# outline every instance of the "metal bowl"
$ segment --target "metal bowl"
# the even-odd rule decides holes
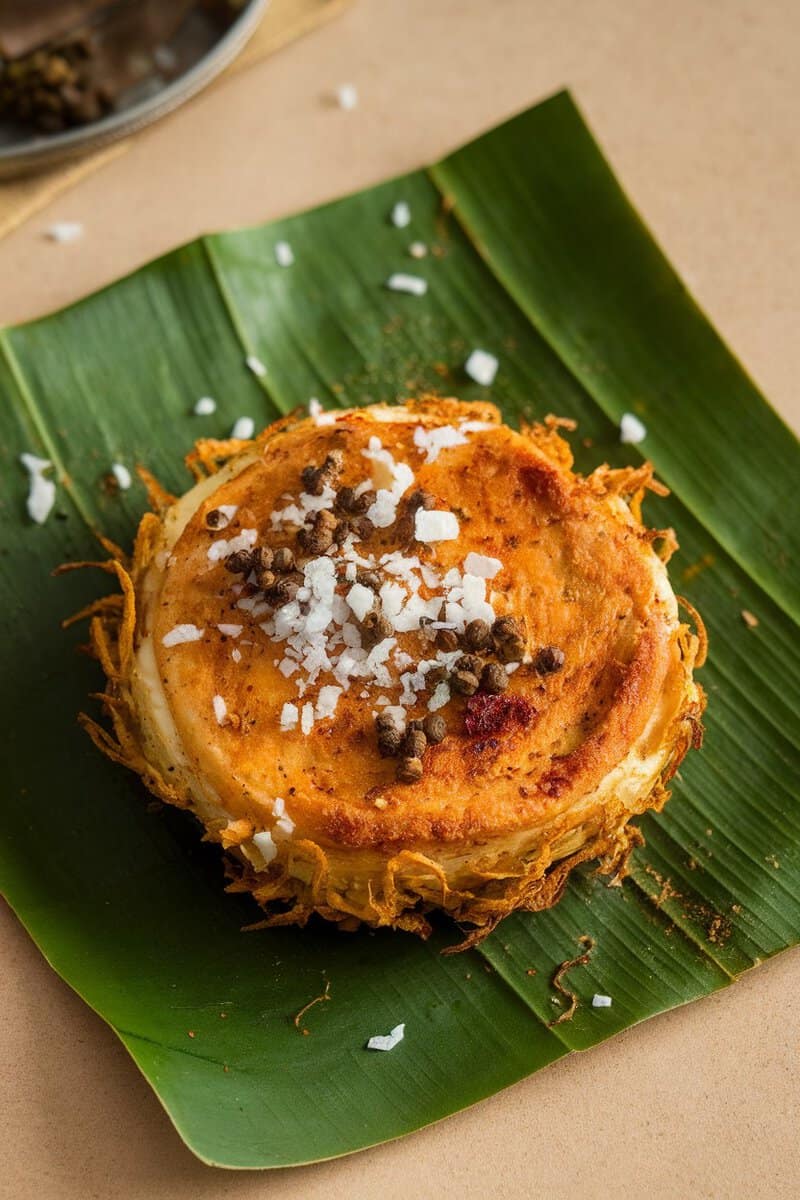
[[[176,79],[165,82],[155,75],[131,89],[115,112],[88,125],[52,134],[30,134],[8,125],[0,125],[0,178],[9,178],[38,170],[101,148],[150,124],[178,107],[201,90],[226,68],[250,39],[270,0],[249,0],[241,13],[222,35],[198,20],[193,27],[175,36],[182,39],[181,60],[189,63]]]

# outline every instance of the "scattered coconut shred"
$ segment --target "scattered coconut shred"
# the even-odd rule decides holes
[[[120,490],[127,490],[131,487],[132,481],[132,477],[128,468],[122,464],[116,462],[111,464],[111,472]]]
[[[594,994],[592,1000],[592,1007],[597,1008],[610,1008],[612,1005],[612,999],[610,996],[601,994]]]
[[[391,223],[397,228],[405,228],[411,223],[411,211],[407,202],[403,201],[398,201],[393,207],[390,215]]]
[[[284,268],[292,266],[295,261],[294,254],[290,244],[287,241],[283,240],[276,243],[274,249],[275,258],[277,265]]]
[[[62,221],[56,222],[49,226],[45,232],[45,236],[50,240],[59,244],[68,244],[81,239],[84,234],[84,227],[81,222],[73,221]]]
[[[470,354],[465,363],[464,369],[468,376],[482,386],[491,386],[495,378],[499,364],[498,359],[493,355],[481,349],[476,349]]]
[[[231,431],[230,438],[238,440],[249,440],[253,437],[255,430],[255,423],[252,417],[244,416],[237,419]]]
[[[404,293],[416,296],[423,296],[427,291],[428,284],[424,278],[404,273],[394,273],[388,279],[385,286],[390,290]]]
[[[354,685],[361,698],[372,702],[372,714],[384,713],[405,730],[408,709],[419,704],[419,693],[426,693],[428,712],[435,713],[450,701],[449,674],[464,651],[457,643],[471,622],[495,622],[491,582],[504,566],[500,559],[469,551],[460,566],[443,571],[435,566],[436,545],[459,538],[460,524],[455,512],[423,506],[412,509],[416,538],[427,545],[434,562],[422,560],[419,553],[397,550],[374,554],[361,544],[357,520],[338,543],[328,543],[323,553],[312,552],[316,515],[332,511],[338,492],[324,473],[309,492],[300,484],[297,496],[286,492],[270,518],[272,535],[286,534],[289,548],[298,543],[307,547],[294,568],[296,581],[288,593],[273,595],[275,584],[260,589],[248,556],[259,554],[257,529],[241,529],[231,538],[215,538],[207,548],[208,561],[230,569],[231,555],[242,555],[247,586],[231,581],[237,606],[276,647],[275,666],[296,687],[296,702],[284,702],[277,722],[281,731],[310,734],[316,722],[334,718],[341,696]],[[386,530],[409,511],[406,498],[417,481],[412,465],[396,459],[375,434],[363,450],[364,478],[349,490],[355,502],[363,495],[367,527]],[[420,463],[434,461],[450,447],[466,444],[469,434],[491,427],[482,422],[464,421],[456,425],[416,431],[414,440]],[[206,632],[192,624],[179,624],[162,639],[168,648],[200,639]],[[398,644],[399,634],[419,633],[422,653],[413,657]],[[318,424],[335,423],[336,413],[325,413],[315,397],[309,404],[310,417]],[[233,507],[214,510],[214,529],[224,530],[236,511]],[[242,625],[219,625],[222,635],[238,638]],[[508,662],[504,668],[509,675],[519,663]],[[215,697],[213,707],[219,721],[221,710]],[[264,553],[278,553],[264,546]]]
[[[211,415],[215,412],[217,407],[216,402],[212,397],[202,397],[195,404],[193,410],[194,415],[202,416],[207,415]]]
[[[26,452],[20,455],[20,461],[28,472],[30,480],[29,493],[27,499],[27,509],[29,517],[37,524],[44,524],[51,511],[55,501],[56,489],[54,481],[45,477],[44,473],[52,468],[52,462]]]
[[[619,432],[620,442],[624,444],[631,444],[636,445],[641,443],[647,435],[647,430],[645,425],[635,414],[629,413],[624,413],[620,419]]]
[[[365,1047],[370,1050],[389,1052],[394,1048],[404,1039],[405,1023],[401,1023],[393,1028],[388,1035],[377,1035],[370,1037]]]
[[[264,377],[266,374],[266,367],[262,361],[256,356],[251,354],[247,356],[245,361],[248,368],[258,377]]]
[[[340,108],[346,111],[350,111],[356,108],[358,103],[358,95],[357,88],[352,84],[346,83],[339,86],[335,91],[336,100]]]

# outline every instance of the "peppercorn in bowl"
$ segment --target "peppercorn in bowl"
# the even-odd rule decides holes
[[[233,889],[252,892],[268,924],[304,923],[314,912],[349,929],[363,923],[428,933],[430,911],[440,908],[471,928],[464,945],[483,936],[513,909],[541,910],[556,902],[574,865],[589,860],[618,873],[638,835],[630,818],[665,802],[667,783],[698,734],[705,697],[692,677],[705,652],[702,623],[683,624],[664,564],[675,544],[671,531],[648,530],[639,519],[642,495],[658,488],[649,465],[578,476],[555,420],[519,433],[502,424],[495,406],[425,398],[415,403],[288,417],[248,442],[200,443],[188,460],[199,481],[179,500],[154,491],[156,510],[141,521],[131,563],[116,557],[108,566],[121,579],[124,596],[99,607],[92,621],[92,642],[108,678],[104,701],[110,726],[82,718],[100,748],[136,771],[159,798],[192,811],[229,856]]]

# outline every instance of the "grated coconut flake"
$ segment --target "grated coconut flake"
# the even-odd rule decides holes
[[[288,702],[283,704],[280,717],[280,729],[283,731],[293,730],[297,727],[299,719],[299,710],[297,705]]]
[[[48,240],[61,244],[68,244],[76,241],[82,238],[84,234],[84,226],[81,222],[73,221],[62,221],[54,223],[46,229],[45,234]]]
[[[285,268],[293,265],[295,261],[294,253],[289,242],[282,240],[275,243],[274,252],[276,262],[279,267]]]
[[[162,638],[162,644],[166,647],[172,647],[180,644],[197,641],[201,639],[205,633],[205,629],[199,629],[196,625],[189,623],[184,623],[177,625]]]
[[[251,354],[247,356],[245,361],[248,368],[257,376],[262,377],[266,375],[266,368],[264,364],[256,355]]]
[[[393,1028],[388,1035],[377,1035],[370,1037],[367,1043],[367,1049],[388,1052],[395,1048],[404,1039],[405,1024],[401,1023]]]
[[[429,543],[456,539],[459,535],[460,526],[456,515],[450,511],[433,509],[427,510],[419,508],[415,515],[415,536],[419,541]]]
[[[633,413],[624,413],[620,420],[619,430],[620,442],[624,444],[632,444],[636,445],[642,442],[647,435],[647,429],[643,422]]]
[[[346,83],[337,87],[335,94],[337,102],[340,108],[346,111],[351,111],[357,107],[358,103],[358,92],[354,84]]]
[[[392,207],[390,218],[393,225],[397,228],[405,228],[411,223],[411,212],[408,203],[404,201],[399,201]]]
[[[493,579],[502,568],[503,564],[499,559],[489,556],[482,555],[474,552],[469,552],[464,561],[464,567],[466,572],[473,576],[481,577],[485,579]]]
[[[268,865],[276,858],[278,851],[270,831],[262,831],[254,835],[252,840],[256,848],[261,855],[266,865]]]
[[[126,490],[130,488],[132,483],[132,479],[131,474],[128,468],[122,464],[116,462],[111,464],[111,472],[117,483],[120,490]]]
[[[493,355],[480,349],[476,349],[470,354],[465,363],[464,368],[468,376],[482,386],[490,386],[494,381],[499,364],[498,359]]]
[[[28,515],[37,524],[44,524],[55,502],[56,488],[54,481],[44,477],[44,472],[52,468],[52,464],[50,460],[43,459],[26,452],[20,455],[20,460],[28,472],[30,481],[27,502]]]
[[[399,272],[393,274],[386,280],[386,287],[390,290],[405,293],[416,296],[422,296],[427,292],[428,284],[424,278],[405,273]]]
[[[242,416],[236,420],[231,431],[230,438],[237,440],[251,440],[255,431],[255,423],[252,417],[246,416]]]

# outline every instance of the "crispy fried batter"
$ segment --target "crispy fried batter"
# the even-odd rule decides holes
[[[104,566],[120,580],[124,596],[90,607],[92,643],[108,678],[106,706],[113,733],[83,718],[99,749],[140,773],[150,789],[167,802],[192,809],[231,856],[234,890],[251,892],[266,912],[264,924],[303,924],[313,912],[341,924],[391,925],[427,936],[429,910],[439,907],[473,928],[463,945],[479,940],[513,909],[541,910],[556,902],[575,864],[600,858],[600,869],[618,877],[637,834],[629,817],[665,803],[666,783],[697,736],[705,700],[691,673],[706,652],[702,622],[692,609],[697,634],[682,623],[654,537],[674,548],[673,532],[645,530],[639,507],[645,490],[664,493],[648,465],[616,472],[603,467],[585,479],[572,473],[570,451],[552,419],[521,434],[501,425],[494,407],[428,399],[394,410],[361,409],[340,413],[329,425],[286,417],[250,444],[202,443],[190,460],[199,484],[171,508],[154,487],[159,514],[143,518],[130,571],[116,558]],[[308,735],[278,729],[281,706],[298,699],[295,683],[276,668],[283,652],[251,622],[237,663],[217,625],[244,620],[229,592],[230,574],[206,557],[211,538],[204,516],[218,505],[237,505],[235,528],[255,528],[279,545],[269,519],[285,492],[297,494],[300,471],[336,449],[344,452],[343,484],[354,485],[365,477],[363,450],[373,435],[416,472],[416,484],[460,516],[460,539],[414,550],[441,571],[460,566],[469,550],[500,559],[504,567],[493,581],[495,612],[522,615],[529,647],[558,645],[567,656],[563,670],[544,677],[525,664],[512,675],[507,693],[529,714],[484,734],[467,732],[464,698],[455,698],[446,709],[450,736],[427,750],[423,779],[413,784],[396,782],[393,763],[375,753],[372,704],[360,698],[358,681],[341,697],[334,718],[317,722]],[[425,463],[413,441],[414,429],[477,419],[493,426]],[[268,866],[251,844],[252,830],[269,829],[274,798],[282,796],[296,828]],[[205,631],[201,640],[166,648],[163,635],[187,621]],[[210,699],[221,693],[236,722],[218,723]]]

